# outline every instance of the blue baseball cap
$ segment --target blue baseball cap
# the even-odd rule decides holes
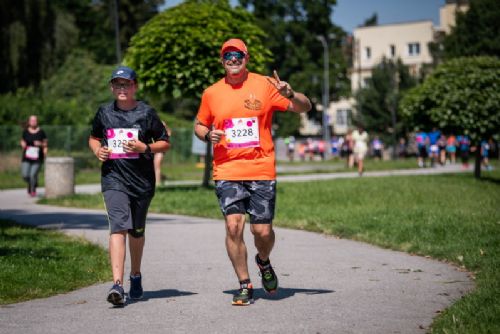
[[[137,77],[135,71],[128,67],[124,66],[119,66],[118,68],[113,71],[110,81],[117,78],[121,78],[129,80],[136,81]]]

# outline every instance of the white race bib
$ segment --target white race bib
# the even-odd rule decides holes
[[[139,157],[139,153],[128,153],[124,152],[123,148],[123,144],[124,144],[131,140],[138,140],[138,129],[128,128],[117,128],[113,129],[107,129],[107,135],[108,147],[111,151],[108,159],[136,159]]]
[[[25,153],[25,157],[28,159],[33,160],[38,160],[40,155],[40,148],[35,146],[27,146]]]
[[[224,121],[224,128],[227,145],[227,148],[239,148],[260,147],[259,126],[257,117],[250,117],[248,118],[236,118],[228,119]]]

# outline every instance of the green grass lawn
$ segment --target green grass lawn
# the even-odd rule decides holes
[[[0,220],[0,304],[6,304],[54,295],[59,293],[63,293],[101,281],[111,280],[107,251],[81,238],[70,237],[58,232],[19,225],[9,221]]]
[[[421,255],[426,255],[462,266],[473,273],[476,278],[477,289],[456,303],[437,318],[433,325],[433,333],[500,333],[500,172],[498,166],[494,172],[483,172],[483,180],[477,180],[470,174],[394,177],[340,179],[328,181],[297,183],[279,183],[278,190],[276,225],[284,227],[314,231],[367,242],[388,248]],[[150,211],[221,218],[213,190],[194,187],[167,187],[158,189]],[[100,195],[80,195],[69,198],[47,201],[46,203],[88,207],[103,207]]]

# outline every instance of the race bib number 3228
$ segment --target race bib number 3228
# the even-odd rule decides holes
[[[240,148],[259,147],[260,144],[258,117],[250,117],[248,118],[236,118],[228,119],[224,121],[224,128],[227,145],[228,148]]]
[[[110,154],[109,159],[136,159],[139,157],[139,153],[128,153],[124,152],[123,147],[124,144],[131,140],[138,140],[138,129],[128,128],[116,128],[114,129],[107,129],[106,134],[107,134],[108,148],[111,150]]]

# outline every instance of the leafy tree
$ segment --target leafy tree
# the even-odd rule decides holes
[[[371,17],[367,18],[362,25],[362,27],[377,26],[378,24],[378,17],[377,13],[373,13]]]
[[[457,58],[446,62],[438,66],[434,72],[426,78],[422,85],[416,87],[409,92],[401,102],[401,110],[406,119],[414,126],[424,128],[428,126],[435,126],[446,132],[468,135],[478,148],[481,139],[487,139],[493,136],[497,136],[500,128],[500,60],[495,57],[473,57],[469,58]],[[476,177],[480,177],[480,152],[476,149],[476,156],[475,173]]]
[[[0,93],[13,91],[18,87],[24,87],[32,85],[37,86],[42,79],[48,77],[64,60],[64,56],[76,45],[78,33],[74,26],[71,16],[58,11],[53,1],[45,0],[34,1],[26,0],[2,0],[0,4],[0,77],[10,79],[0,81]]]
[[[129,42],[131,38],[139,29],[143,25],[151,18],[158,13],[158,6],[164,3],[164,0],[70,0],[64,8],[74,15],[76,25],[80,27],[79,42],[80,47],[94,54],[95,58],[99,63],[108,64],[115,64],[117,61],[115,44],[115,31],[114,2],[117,6],[119,32],[119,41],[122,52],[129,46]]]
[[[224,71],[219,61],[219,54],[222,43],[229,38],[238,37],[246,42],[250,55],[249,71],[263,72],[265,63],[270,60],[270,53],[264,46],[262,41],[266,38],[265,32],[255,24],[253,16],[242,8],[232,8],[227,0],[211,1],[200,1],[187,1],[175,7],[169,9],[156,16],[144,26],[140,30],[131,40],[131,45],[126,54],[125,62],[136,69],[139,73],[141,84],[145,92],[175,100],[199,98],[205,88],[223,77]],[[208,187],[211,167],[211,146],[207,145],[205,164],[205,170],[202,183],[204,187]],[[196,111],[194,107],[189,118],[193,119]]]
[[[347,77],[348,59],[344,56],[349,45],[345,43],[347,34],[339,27],[333,24],[330,19],[336,0],[321,1],[299,0],[239,0],[240,4],[254,14],[260,27],[266,31],[272,26],[272,30],[265,42],[273,56],[273,61],[268,64],[266,73],[270,73],[276,69],[282,79],[288,81],[294,89],[304,92],[315,102],[320,102],[322,97],[323,59],[323,46],[317,38],[320,34],[327,38],[329,43],[330,83],[330,99],[334,100],[342,96],[350,95],[350,85]],[[298,118],[285,115],[278,114],[276,119],[279,125],[278,134],[282,136],[289,134],[289,130],[293,128],[298,129]],[[322,115],[313,110],[307,114],[318,121],[322,121]],[[291,124],[285,125],[291,119]]]
[[[99,63],[109,64],[116,63],[114,29],[113,18],[111,14],[110,5],[114,0],[1,0],[0,5],[0,77],[10,79],[0,81],[0,93],[13,92],[19,87],[33,86],[37,88],[42,80],[51,76],[64,62],[68,54],[76,48],[87,50],[93,54]],[[148,20],[157,13],[157,8],[164,0],[116,0],[120,4],[118,9],[120,28],[120,43],[123,50],[127,47],[130,37]]]
[[[354,121],[363,125],[368,131],[376,133],[386,142],[391,142],[394,144],[395,138],[402,135],[405,131],[404,124],[398,114],[397,106],[404,93],[410,88],[416,85],[416,79],[410,75],[407,67],[399,59],[395,62],[384,58],[381,63],[373,69],[371,78],[368,79],[367,86],[359,90],[356,96],[356,100],[358,112]],[[394,120],[397,124],[394,130]]]
[[[219,61],[220,47],[225,40],[234,37],[240,38],[246,42],[250,55],[249,69],[258,72],[263,72],[265,62],[271,58],[269,52],[264,46],[262,42],[266,35],[254,22],[252,15],[240,8],[232,9],[228,1],[186,1],[159,14],[141,28],[131,41],[131,46],[127,51],[125,62],[138,71],[143,89],[148,92],[176,99],[181,98],[200,97],[204,89],[224,76],[224,71]],[[193,109],[191,117],[195,116]]]
[[[445,37],[443,42],[445,58],[463,57],[470,56],[496,56],[500,55],[500,7],[497,0],[475,0],[470,2],[470,9],[464,13],[457,13],[456,25],[452,30],[451,34]]]
[[[32,114],[38,114],[41,123],[48,125],[76,125],[89,124],[98,106],[112,98],[108,86],[109,77],[113,66],[97,64],[87,52],[77,51],[68,56],[65,63],[48,79],[41,82],[40,89],[35,90],[31,87],[18,89],[15,93],[0,95],[0,124],[9,125],[21,124]]]

